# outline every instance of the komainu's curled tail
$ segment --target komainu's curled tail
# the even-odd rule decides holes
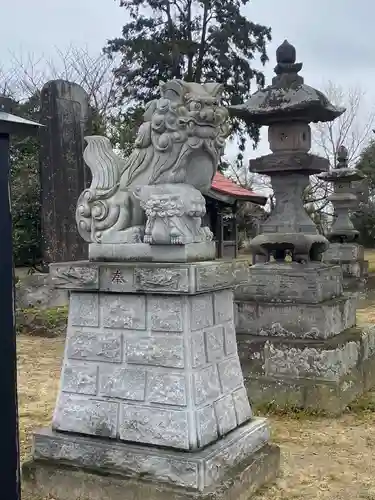
[[[84,138],[87,142],[87,146],[84,152],[84,159],[91,171],[92,175],[92,181],[90,187],[82,192],[78,200],[76,215],[77,224],[79,232],[83,239],[89,242],[98,242],[102,241],[103,233],[118,224],[122,214],[120,203],[117,203],[113,196],[117,190],[121,173],[125,162],[113,152],[110,141],[106,137],[100,136],[88,136]]]
[[[92,175],[92,181],[90,187],[91,190],[97,190],[101,192],[112,190],[118,183],[124,161],[114,153],[109,139],[103,136],[87,136],[85,139],[87,143],[83,156],[85,162],[90,168]]]

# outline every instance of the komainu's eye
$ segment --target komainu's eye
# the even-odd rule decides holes
[[[190,111],[200,111],[202,108],[202,104],[200,102],[196,101],[192,101],[191,103],[190,101],[189,107]]]

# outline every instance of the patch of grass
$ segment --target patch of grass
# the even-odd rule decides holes
[[[369,413],[375,413],[375,391],[369,391],[348,405],[347,412],[358,414]]]
[[[29,454],[32,431],[37,428],[49,425],[57,394],[59,384],[61,364],[64,348],[65,338],[48,338],[32,337],[25,335],[21,335],[17,338],[18,380],[18,391],[20,426],[21,455],[23,459]]]
[[[272,403],[267,404],[255,405],[252,406],[255,414],[268,417],[276,416],[278,417],[299,420],[326,418],[330,418],[332,416],[323,411],[301,408],[293,406],[285,407],[281,407]],[[366,393],[348,405],[345,411],[346,414],[354,414],[375,413],[375,390]]]
[[[375,272],[375,249],[365,249],[364,256],[365,254],[365,260],[367,260],[369,264],[369,272]]]
[[[357,320],[357,324],[359,325],[363,324],[362,325],[370,323],[375,323],[375,305],[366,308],[360,309],[358,309],[356,314]]]
[[[16,310],[16,330],[18,334],[23,334],[46,337],[57,336],[65,332],[68,314],[68,306],[61,306],[45,309],[41,309],[36,307]]]
[[[290,418],[297,420],[309,419],[313,417],[326,417],[327,415],[322,411],[316,410],[312,410],[301,408],[294,406],[289,406],[281,407],[271,402],[267,404],[258,405],[256,404],[252,405],[253,410],[256,415],[260,415],[268,417],[273,416],[277,416],[281,417]]]

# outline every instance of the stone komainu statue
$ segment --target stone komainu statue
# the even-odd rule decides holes
[[[92,173],[92,184],[79,197],[76,216],[79,232],[86,241],[100,243],[160,243],[181,244],[209,239],[209,232],[200,227],[201,218],[205,211],[204,199],[201,193],[209,189],[229,132],[226,109],[220,105],[222,85],[212,83],[202,84],[173,80],[160,85],[161,98],[148,103],[144,116],[144,123],[140,126],[131,155],[125,160],[115,154],[107,138],[99,136],[90,136],[86,138],[88,144],[84,153],[84,158]]]

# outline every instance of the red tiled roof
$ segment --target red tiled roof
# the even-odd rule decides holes
[[[219,172],[217,172],[214,177],[212,182],[211,189],[217,192],[240,200],[247,201],[264,205],[266,202],[266,198],[265,196],[243,188]]]

